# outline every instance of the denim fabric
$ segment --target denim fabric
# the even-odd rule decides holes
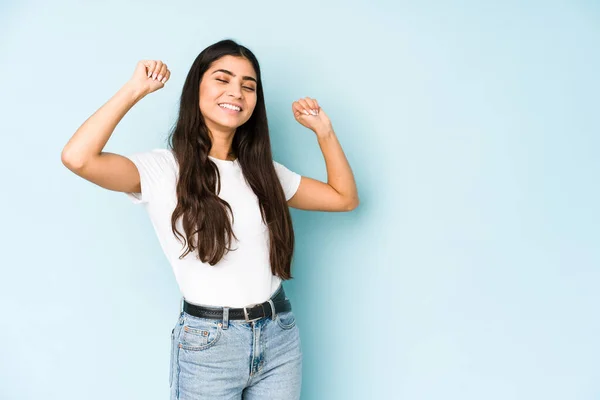
[[[280,400],[295,400],[300,398],[302,371],[302,356],[299,332],[293,311],[277,314],[274,319],[270,317],[252,322],[237,320],[199,318],[182,311],[171,335],[170,399],[187,400],[213,399]]]

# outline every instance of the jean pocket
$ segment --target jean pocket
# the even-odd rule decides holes
[[[296,320],[295,316],[292,311],[285,311],[287,312],[278,313],[276,316],[276,321],[279,326],[280,327],[285,330],[287,330],[293,328],[296,324]]]
[[[199,351],[208,349],[217,343],[222,334],[221,323],[217,320],[213,320],[194,317],[192,318],[186,318],[182,328],[182,332],[179,347],[186,350],[193,351]]]

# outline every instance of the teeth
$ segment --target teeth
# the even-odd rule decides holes
[[[227,104],[219,104],[220,106],[221,107],[237,111],[240,111],[240,109],[239,107]]]

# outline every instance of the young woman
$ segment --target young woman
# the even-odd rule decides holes
[[[140,61],[131,79],[77,130],[62,152],[63,164],[76,174],[106,189],[123,192],[135,203],[144,204],[164,252],[172,267],[183,297],[178,320],[172,332],[170,382],[172,399],[298,399],[300,395],[302,357],[299,334],[289,300],[280,282],[291,278],[290,268],[294,245],[294,235],[288,206],[304,210],[349,211],[358,206],[358,195],[352,172],[327,116],[315,99],[306,97],[291,104],[295,119],[315,133],[326,163],[328,183],[301,176],[273,160],[259,64],[251,50],[230,40],[223,40],[208,47],[199,54],[188,73],[181,96],[178,120],[169,138],[169,149],[160,149],[123,156],[102,151],[119,121],[143,97],[163,87],[170,77],[170,71],[162,61]]]

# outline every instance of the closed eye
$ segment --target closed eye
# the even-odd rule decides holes
[[[251,91],[255,91],[255,89],[251,87],[243,86],[244,89]],[[216,80],[224,83],[228,83],[228,81],[216,78]]]

